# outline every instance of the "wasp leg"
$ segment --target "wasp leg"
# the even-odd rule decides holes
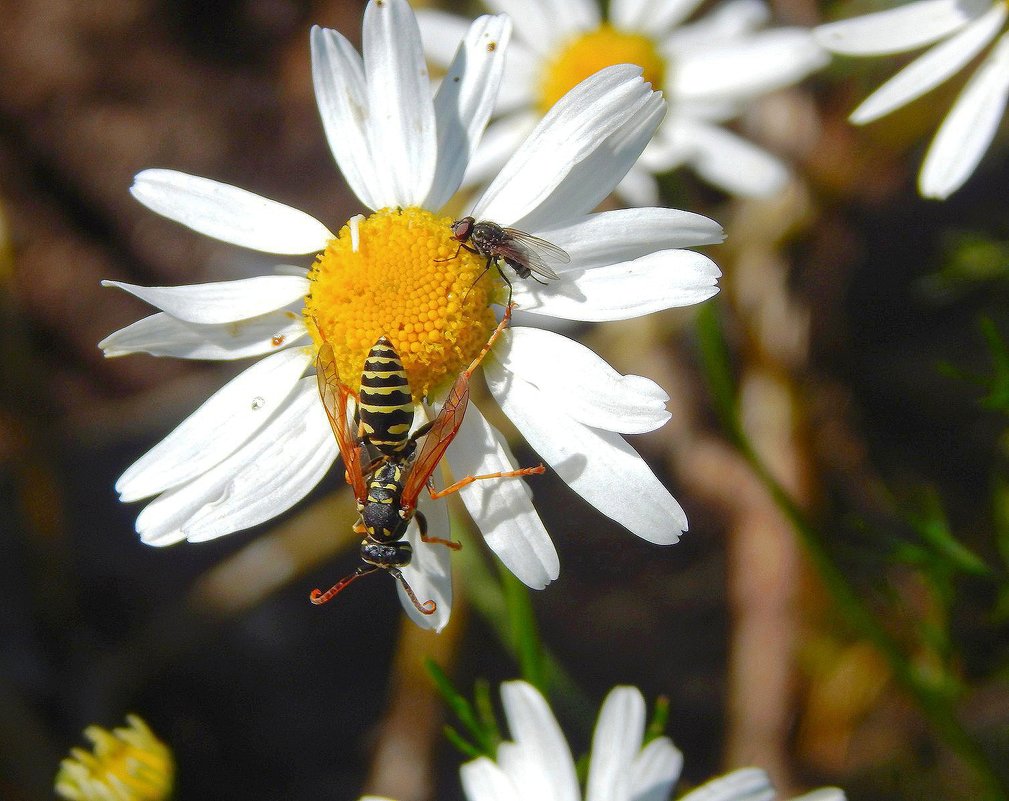
[[[431,615],[436,611],[437,605],[435,601],[430,599],[421,604],[414,592],[399,569],[389,567],[388,572],[399,581],[407,595],[420,613],[426,615]]]
[[[492,334],[479,353],[471,363],[464,373],[467,379],[472,375],[508,325],[511,319],[512,311],[516,306],[510,302],[506,307],[502,319]]]
[[[407,455],[412,454],[412,449],[416,444],[417,440],[426,435],[434,425],[435,421],[431,420],[424,424],[411,434],[405,446],[403,452]]]
[[[318,589],[313,589],[310,595],[310,600],[313,604],[318,605],[324,604],[330,600],[337,594],[354,581],[379,569],[377,565],[361,565],[354,572],[342,579],[325,592],[322,592]]]
[[[441,544],[453,550],[461,550],[461,544],[455,541],[438,537],[429,537],[427,534],[428,528],[426,518],[419,510],[414,513],[415,518],[417,519],[420,537],[423,542],[431,544]]]
[[[535,467],[523,468],[517,470],[474,476],[467,476],[439,491],[428,486],[429,493],[432,499],[437,499],[458,491],[476,481],[490,479],[519,477],[543,474],[547,469],[541,464]]]
[[[388,459],[384,456],[382,456],[371,460],[362,470],[362,475],[365,479],[369,478],[378,467]]]

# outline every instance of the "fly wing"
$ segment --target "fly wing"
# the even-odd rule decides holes
[[[412,461],[411,468],[404,484],[401,503],[404,509],[415,508],[417,497],[429,479],[460,428],[469,400],[469,377],[463,372],[455,381],[438,416],[419,450]]]
[[[332,347],[327,341],[321,346],[317,359],[317,379],[321,398],[335,436],[344,462],[347,482],[352,486],[356,499],[363,500],[368,495],[361,465],[361,447],[348,423],[348,414],[347,401],[353,392],[341,381]]]
[[[514,228],[503,229],[512,242],[498,247],[503,250],[510,249],[517,251],[521,256],[515,260],[525,263],[534,273],[549,279],[559,279],[558,274],[547,264],[547,260],[562,264],[570,263],[570,257],[563,249],[548,241]]]

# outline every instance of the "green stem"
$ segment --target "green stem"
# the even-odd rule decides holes
[[[730,370],[728,354],[713,306],[708,305],[698,317],[702,364],[723,426],[728,436],[794,528],[809,560],[818,573],[824,586],[853,630],[872,643],[886,660],[895,678],[914,699],[942,739],[972,768],[987,791],[986,797],[994,801],[1009,801],[1009,784],[993,767],[984,751],[965,729],[956,715],[948,693],[915,670],[896,641],[886,630],[855,591],[825,545],[823,539],[798,505],[761,460],[740,423],[735,404],[735,389]]]
[[[736,435],[736,445],[781,510],[785,513],[799,537],[807,556],[846,622],[858,633],[873,644],[886,660],[895,678],[914,699],[944,741],[972,767],[994,800],[1003,801],[1009,798],[1009,787],[991,764],[987,756],[958,719],[945,691],[920,674],[908,660],[898,644],[879,622],[852,587],[824,545],[818,532],[806,519],[802,511],[761,461],[741,430]]]

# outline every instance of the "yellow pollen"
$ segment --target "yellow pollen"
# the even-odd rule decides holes
[[[129,726],[109,731],[97,726],[89,726],[84,733],[95,744],[92,753],[76,747],[71,750],[71,756],[62,761],[55,783],[55,790],[60,797],[77,801],[103,801],[112,797],[126,801],[165,801],[171,794],[174,778],[174,766],[170,750],[156,738],[143,721],[131,714],[127,718]]]
[[[308,275],[311,285],[303,310],[317,347],[325,340],[332,346],[341,380],[355,392],[359,391],[362,370],[369,350],[381,336],[388,336],[402,360],[415,402],[443,391],[479,352],[497,325],[491,305],[500,282],[496,269],[481,277],[486,260],[461,248],[451,234],[451,217],[439,217],[419,207],[399,209],[385,208],[357,221],[356,247],[352,247],[350,227],[345,225],[338,237],[330,241]]]
[[[559,99],[580,82],[603,68],[619,64],[633,64],[642,67],[644,80],[650,83],[653,89],[661,89],[666,70],[666,63],[657,50],[655,43],[644,35],[619,31],[607,22],[596,29],[580,35],[566,44],[546,66],[540,81],[538,106],[541,113],[546,113]]]

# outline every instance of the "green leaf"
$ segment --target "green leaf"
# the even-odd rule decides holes
[[[991,570],[985,562],[956,539],[950,530],[940,501],[933,491],[929,490],[925,494],[921,507],[914,513],[909,516],[909,521],[921,538],[931,549],[934,554],[942,557],[950,568],[973,575],[985,576],[990,575]]]
[[[987,317],[982,317],[980,321],[981,330],[987,342],[992,361],[992,373],[986,383],[989,392],[981,401],[985,407],[994,409],[1009,413],[1009,347],[1001,336],[993,321]]]
[[[548,690],[544,666],[544,659],[536,622],[527,587],[502,565],[499,571],[504,592],[512,643],[517,657],[522,678],[547,696]]]
[[[473,707],[467,699],[458,692],[442,669],[432,659],[426,659],[425,666],[436,687],[448,706],[476,743],[468,746],[480,753],[493,757],[496,751],[496,743],[491,732],[487,731],[475,713]]]
[[[474,705],[479,721],[494,745],[495,755],[498,746],[503,739],[500,730],[494,711],[489,684],[485,679],[479,679],[475,682],[474,691]]]
[[[450,725],[443,726],[443,733],[448,741],[460,751],[465,756],[471,759],[477,758],[481,756],[490,756],[474,746],[460,735],[456,729]]]
[[[651,719],[646,728],[644,736],[644,746],[656,739],[665,735],[669,712],[669,699],[665,696],[657,696]]]
[[[721,424],[725,431],[738,442],[742,438],[736,401],[736,384],[733,373],[730,354],[718,315],[717,304],[709,302],[701,307],[696,318],[696,326],[698,338],[701,366]]]

